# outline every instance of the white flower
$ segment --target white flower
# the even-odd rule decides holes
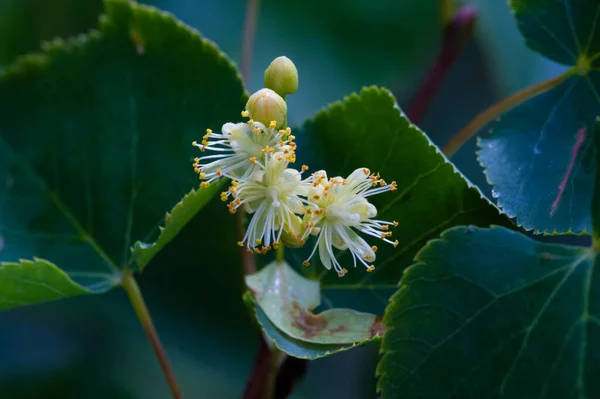
[[[303,262],[305,266],[310,266],[309,262],[318,248],[320,260],[327,269],[331,269],[332,264],[341,278],[348,271],[341,267],[333,252],[333,247],[342,250],[348,249],[352,254],[355,268],[357,259],[366,267],[369,272],[374,270],[373,262],[375,261],[377,247],[369,245],[356,231],[379,238],[386,242],[397,246],[399,242],[388,239],[393,234],[389,231],[389,225],[397,226],[397,222],[390,222],[372,219],[377,215],[377,208],[367,201],[367,197],[387,191],[396,191],[396,183],[387,184],[378,174],[373,176],[367,168],[361,168],[356,170],[346,179],[338,177],[327,180],[326,171],[320,171],[313,174],[311,188],[308,198],[310,205],[307,209],[304,218],[307,228],[304,239],[311,233],[318,236],[317,241],[309,258]]]
[[[246,123],[227,123],[223,125],[221,134],[215,133],[208,129],[201,143],[193,142],[202,152],[213,151],[211,155],[204,155],[194,160],[194,170],[200,175],[200,179],[205,181],[201,183],[201,187],[206,187],[211,182],[223,176],[233,179],[246,180],[260,169],[255,161],[263,161],[265,153],[271,150],[282,152],[289,161],[295,162],[295,155],[294,151],[296,147],[290,129],[277,130],[273,121],[268,128],[262,123],[251,120]],[[247,116],[247,112],[243,112],[242,116]]]
[[[221,194],[221,199],[225,201],[231,194],[234,198],[229,204],[230,213],[235,213],[239,207],[243,205],[246,212],[253,215],[244,237],[238,244],[258,253],[265,253],[272,247],[277,248],[284,230],[289,226],[294,230],[296,223],[296,214],[304,214],[306,200],[299,197],[308,195],[308,190],[312,187],[310,183],[301,179],[301,172],[288,168],[289,161],[284,153],[276,153],[271,149],[265,153],[264,164],[257,160],[252,161],[259,169],[252,174],[248,179],[233,182],[228,191]],[[302,166],[302,172],[307,171],[307,166]],[[256,247],[263,245],[261,250]]]

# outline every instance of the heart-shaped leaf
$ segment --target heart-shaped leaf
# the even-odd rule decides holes
[[[511,3],[520,29],[530,47],[548,58],[573,67],[571,75],[556,87],[518,106],[504,115],[493,126],[491,137],[480,140],[479,159],[486,169],[487,178],[492,185],[500,207],[526,229],[545,234],[563,233],[590,234],[591,222],[588,207],[592,196],[594,158],[591,151],[591,127],[600,109],[600,22],[600,3],[594,0],[513,0]]]
[[[415,265],[408,269],[382,320],[388,330],[382,342],[383,357],[378,367],[379,386],[383,399],[400,398],[594,398],[600,396],[600,386],[596,377],[600,369],[600,297],[597,289],[600,285],[600,276],[597,272],[598,256],[589,248],[539,243],[518,233],[502,228],[482,229],[471,226],[450,229],[424,247],[417,256]]]
[[[203,135],[205,128],[218,129],[223,122],[237,118],[247,96],[235,66],[210,42],[166,13],[124,0],[106,0],[106,12],[98,30],[76,39],[47,44],[43,53],[23,57],[0,76],[0,246],[0,259],[9,261],[38,256],[59,264],[78,282],[91,271],[108,270],[117,277],[120,268],[137,266],[140,271],[211,198],[218,187],[189,192],[198,182],[190,164],[197,153],[190,143]],[[165,221],[165,211],[176,205]]]

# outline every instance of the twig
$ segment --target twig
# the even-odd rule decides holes
[[[467,141],[478,132],[481,128],[507,111],[527,100],[550,89],[555,87],[571,76],[579,71],[578,67],[573,67],[564,73],[551,79],[547,80],[526,88],[504,99],[488,108],[479,114],[464,128],[459,133],[453,137],[443,149],[444,154],[450,157]]]
[[[159,338],[141,292],[137,283],[131,272],[127,272],[123,275],[122,286],[126,292],[142,326],[144,329],[151,343],[157,358],[168,382],[172,395],[174,399],[183,399],[182,393],[175,376],[171,368],[167,357]]]
[[[244,81],[248,86],[249,82],[251,65],[255,38],[257,17],[260,4],[260,0],[248,0],[245,18],[244,29],[244,33],[242,47],[241,72]]]
[[[419,123],[422,119],[435,94],[436,94],[449,70],[453,64],[466,47],[473,35],[474,23],[477,15],[477,11],[475,7],[471,5],[465,5],[457,11],[444,28],[443,42],[441,50],[434,64],[428,72],[425,80],[409,104],[407,111],[408,118],[414,123]]]

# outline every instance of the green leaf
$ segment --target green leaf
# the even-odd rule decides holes
[[[85,287],[73,281],[66,273],[50,262],[35,257],[33,261],[21,260],[16,263],[0,263],[0,311],[69,297],[103,292],[115,285],[110,276],[88,276],[95,277],[97,281],[92,285]]]
[[[208,188],[194,189],[184,196],[182,200],[176,204],[172,211],[165,216],[165,226],[160,228],[160,234],[157,240],[153,244],[148,244],[137,241],[132,248],[132,252],[139,269],[143,269],[158,252],[177,235],[182,228],[190,221],[193,216],[203,208],[222,187],[225,180],[221,182],[211,184]]]
[[[134,267],[142,270],[150,261],[212,197],[219,187],[189,191],[199,183],[191,165],[198,149],[191,146],[193,140],[201,138],[206,128],[219,129],[224,122],[238,118],[246,100],[246,94],[235,66],[216,46],[171,16],[153,8],[122,0],[106,0],[106,12],[97,31],[68,41],[58,40],[45,46],[45,52],[21,58],[0,76],[0,246],[0,259],[9,260],[39,256],[50,260],[68,271],[86,272]],[[174,208],[165,220],[165,211]],[[78,282],[82,274],[72,274]]]
[[[368,241],[378,246],[376,269],[370,274],[362,267],[354,269],[350,257],[342,254],[341,262],[350,272],[340,279],[335,272],[327,272],[317,259],[306,271],[314,276],[322,276],[322,286],[327,292],[360,288],[363,294],[371,293],[376,304],[368,310],[382,311],[387,304],[387,298],[401,278],[404,269],[411,264],[415,254],[429,239],[439,236],[440,232],[452,226],[463,224],[475,224],[481,226],[496,224],[510,225],[509,221],[450,163],[424,133],[409,122],[398,107],[390,92],[382,88],[369,87],[330,106],[316,115],[315,119],[307,122],[296,135],[298,143],[297,159],[303,163],[308,163],[312,170],[325,169],[329,176],[347,176],[358,167],[366,167],[375,172],[379,172],[387,182],[396,181],[399,190],[369,197],[379,210],[378,219],[398,221],[399,226],[393,230],[393,239],[398,239],[400,245],[396,248],[375,239]],[[291,251],[293,257],[293,266],[301,265],[302,258]],[[304,248],[310,252],[314,244],[310,239]]]
[[[530,48],[552,60],[567,65],[575,65],[580,57],[585,57],[593,60],[600,52],[600,33],[596,31],[600,14],[600,4],[595,0],[510,0],[509,4],[513,9],[520,30]]]
[[[350,309],[329,309],[317,314],[312,312],[321,304],[319,281],[310,280],[297,273],[286,262],[273,262],[255,274],[246,277],[246,285],[250,289],[257,304],[257,316],[263,317],[260,321],[263,326],[270,325],[271,333],[284,351],[293,356],[305,358],[312,356],[317,357],[347,349],[371,341],[383,334],[380,318],[372,314],[360,312]],[[311,351],[317,351],[310,356]],[[264,315],[269,322],[265,322]]]
[[[382,341],[383,356],[378,367],[379,386],[383,399],[396,398],[585,398],[600,397],[600,385],[596,376],[600,370],[600,299],[597,288],[600,284],[600,276],[597,272],[598,256],[589,248],[540,243],[518,233],[502,228],[482,229],[471,226],[450,229],[424,247],[417,256],[416,263],[408,269],[382,320],[388,330]]]
[[[553,60],[573,66],[570,76],[556,87],[518,106],[504,115],[492,127],[491,137],[480,140],[479,159],[485,168],[488,180],[493,186],[500,207],[526,229],[545,234],[569,233],[589,234],[591,230],[589,207],[593,187],[594,159],[591,149],[591,130],[600,105],[600,30],[597,23],[600,18],[600,4],[594,0],[543,1],[539,0],[514,0],[511,2],[520,29],[532,49]]]

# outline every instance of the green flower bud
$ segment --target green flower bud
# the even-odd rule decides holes
[[[284,56],[280,56],[273,61],[266,70],[264,74],[264,81],[265,87],[270,88],[282,96],[296,92],[298,88],[298,72],[293,62],[288,58]]]
[[[285,100],[279,95],[271,89],[264,88],[251,95],[246,105],[246,109],[249,113],[250,118],[265,125],[265,126],[273,128],[278,128],[282,127],[286,119],[287,113],[287,106]]]
[[[305,242],[302,238],[304,234],[306,228],[301,218],[297,216],[290,217],[290,223],[286,222],[284,226],[284,232],[282,233],[281,240],[287,247],[294,248],[301,248]]]

